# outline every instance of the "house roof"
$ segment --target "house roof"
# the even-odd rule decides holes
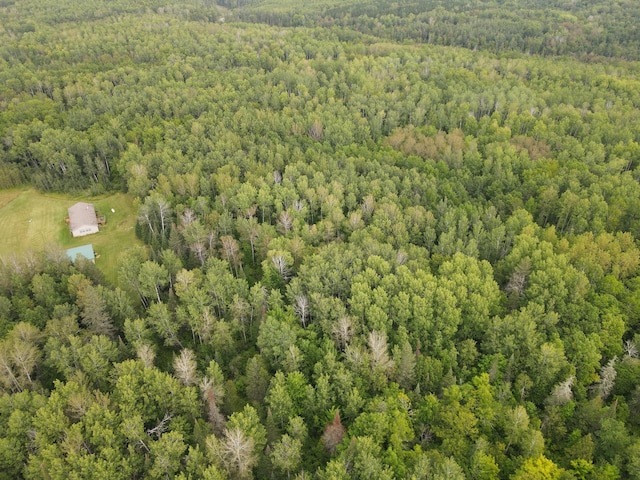
[[[95,255],[92,244],[87,244],[89,245],[85,245],[68,249],[66,252],[67,256],[73,261],[75,261],[77,256],[80,255],[86,258],[86,259],[94,261],[95,259]]]
[[[89,225],[97,227],[97,222],[95,210],[93,204],[83,202],[79,202],[68,209],[70,231],[73,231],[80,227]]]

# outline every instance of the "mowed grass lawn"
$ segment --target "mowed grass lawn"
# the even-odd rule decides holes
[[[94,197],[73,196],[58,194],[44,194],[31,189],[0,190],[0,257],[19,255],[29,250],[38,251],[51,243],[65,249],[92,243],[97,256],[96,264],[111,283],[117,284],[118,257],[127,249],[142,244],[135,235],[136,211],[132,197],[122,193],[118,193]],[[107,224],[100,227],[100,233],[73,238],[64,219],[68,216],[67,209],[78,201],[93,203],[98,213],[106,215]]]

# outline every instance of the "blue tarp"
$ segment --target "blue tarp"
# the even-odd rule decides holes
[[[77,256],[77,255],[81,255],[87,259],[95,262],[95,255],[92,244],[88,244],[90,245],[85,245],[73,248],[66,250],[67,256],[74,262]]]

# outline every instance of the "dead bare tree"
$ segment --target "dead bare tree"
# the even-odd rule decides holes
[[[226,421],[224,416],[220,411],[218,404],[223,397],[220,385],[215,385],[210,378],[206,377],[200,382],[200,389],[203,401],[204,401],[207,408],[207,415],[215,434],[221,435],[225,427]]]
[[[526,256],[518,265],[510,277],[509,281],[505,287],[505,291],[508,293],[513,293],[519,296],[523,294],[527,285],[527,281],[531,268],[531,260]]]
[[[338,320],[332,327],[332,332],[334,340],[340,349],[344,350],[348,343],[351,339],[353,335],[353,328],[351,319],[347,316],[341,316]]]
[[[207,251],[204,242],[197,241],[189,245],[189,247],[193,252],[196,256],[200,262],[203,267],[207,256]]]
[[[212,436],[207,439],[207,447],[220,461],[229,474],[236,478],[243,479],[250,478],[252,469],[258,459],[255,453],[255,443],[253,439],[242,431],[238,426],[232,429],[226,429],[222,440]]]
[[[627,339],[624,343],[624,349],[627,356],[634,358],[638,358],[638,350],[636,344],[632,341]]]
[[[285,234],[291,231],[293,227],[293,219],[286,210],[283,210],[279,217],[278,222],[279,227],[280,225],[281,232]]]
[[[186,208],[180,217],[181,228],[187,226],[196,221],[197,221],[197,217],[195,213],[189,208]]]
[[[239,321],[241,326],[243,337],[245,344],[247,340],[246,333],[246,325],[250,315],[250,304],[243,298],[235,294],[231,306],[231,311],[235,319]]]
[[[238,277],[239,267],[241,270],[241,262],[240,251],[238,243],[233,237],[227,235],[220,237],[221,247],[221,252],[224,256],[229,264],[235,276]]]
[[[310,305],[309,300],[307,296],[303,294],[297,294],[294,299],[294,309],[297,315],[298,315],[303,326],[303,328],[306,328],[308,319],[310,315]]]
[[[165,413],[163,419],[154,427],[150,429],[147,429],[146,433],[150,436],[155,436],[157,440],[167,429],[169,421],[173,418],[173,414]]]
[[[176,376],[185,386],[190,386],[198,383],[197,365],[194,352],[188,349],[183,349],[180,353],[180,355],[174,358],[173,365]]]
[[[289,278],[290,272],[285,256],[282,254],[277,254],[272,257],[272,263],[274,267],[282,277],[285,281]]]
[[[152,346],[143,343],[139,344],[136,350],[137,357],[141,360],[146,367],[152,367],[154,364],[156,354]]]
[[[381,370],[385,372],[389,372],[393,365],[393,361],[388,354],[388,347],[386,334],[374,330],[369,333],[368,340],[368,344],[370,351],[372,368]]]
[[[363,200],[361,205],[361,209],[365,220],[368,220],[371,216],[372,215],[375,208],[375,200],[373,196],[371,195],[367,195]]]
[[[573,396],[572,387],[575,380],[575,376],[570,376],[568,379],[560,383],[555,387],[547,401],[551,405],[555,405],[560,406],[565,404],[572,400]]]
[[[600,373],[600,381],[596,385],[596,390],[598,394],[602,399],[606,399],[610,394],[614,387],[617,374],[617,372],[615,369],[615,365],[617,361],[617,357],[613,357],[607,364],[601,368]]]

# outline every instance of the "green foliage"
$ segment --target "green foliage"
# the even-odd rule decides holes
[[[459,0],[450,1],[436,0],[390,3],[377,0],[364,2],[358,1],[317,0],[306,2],[304,12],[296,8],[299,4],[290,0],[218,0],[217,4],[236,9],[232,12],[241,20],[273,24],[291,27],[305,25],[346,26],[366,34],[389,39],[434,44],[460,46],[471,49],[487,50],[496,54],[515,52],[545,55],[583,55],[618,56],[637,60],[638,37],[633,28],[634,19],[638,12],[635,5],[615,4],[604,10],[602,1],[593,0],[574,5],[556,1],[532,2],[515,1],[506,10],[500,2],[483,2],[471,5]],[[311,43],[306,50],[312,54],[321,49],[320,45]],[[598,19],[598,28],[594,28],[593,20]],[[345,32],[342,37],[349,38],[349,34]]]
[[[101,211],[117,210],[95,241],[102,253],[96,264],[69,261],[58,249],[2,259],[0,269],[0,473],[3,478],[282,478],[371,479],[638,478],[639,340],[640,128],[638,74],[634,5],[590,0],[582,2],[404,2],[312,0],[303,9],[289,0],[169,3],[153,0],[133,5],[120,1],[7,2],[0,2],[4,28],[0,33],[0,187],[27,183],[41,190],[99,194],[119,188],[128,192],[95,197]],[[35,243],[33,226],[53,219],[64,196],[26,189],[0,192],[0,228],[14,247]],[[68,244],[55,228],[37,234]],[[116,269],[120,289],[107,284],[96,265],[114,282]],[[147,246],[135,248],[134,233]]]
[[[550,480],[562,478],[562,469],[560,468],[551,461],[543,456],[538,456],[540,457],[531,458],[525,461],[521,468],[516,473],[512,478],[520,480],[521,479],[529,479]]]

